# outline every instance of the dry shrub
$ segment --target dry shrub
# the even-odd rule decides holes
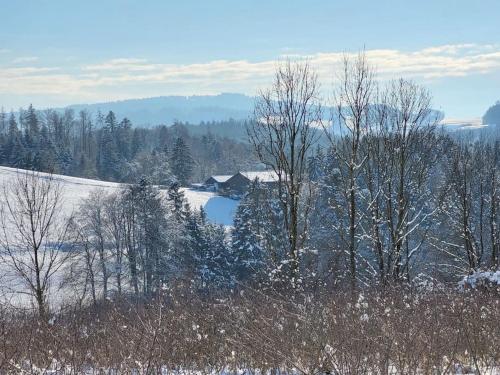
[[[175,289],[148,302],[129,299],[103,303],[81,309],[67,309],[46,322],[31,315],[2,312],[0,324],[0,373],[43,373],[46,369],[58,370],[62,373],[82,373],[91,369],[104,372],[129,373],[134,369],[144,374],[159,373],[162,369],[216,373],[246,369],[258,372],[289,372],[309,374],[327,373],[338,374],[380,374],[453,373],[459,368],[476,371],[490,369],[499,365],[500,307],[498,296],[480,293],[439,292],[412,294],[402,289],[380,291],[365,291],[356,295],[341,293],[319,297],[304,295],[276,293],[262,293],[252,290],[235,292],[229,296],[203,296],[185,289]]]

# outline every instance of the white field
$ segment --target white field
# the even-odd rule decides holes
[[[63,203],[65,211],[68,214],[78,209],[79,204],[87,197],[91,191],[103,189],[102,190],[109,193],[120,191],[125,185],[118,183],[60,175],[52,175],[53,178],[61,184],[63,191]],[[203,207],[207,213],[207,217],[211,222],[227,226],[231,226],[233,222],[233,217],[239,201],[219,196],[213,192],[199,191],[186,188],[182,188],[186,198],[192,208],[197,209]],[[5,167],[0,167],[0,187],[7,185],[15,180],[18,173],[26,173],[24,170]],[[49,175],[41,172],[39,175],[43,178]]]

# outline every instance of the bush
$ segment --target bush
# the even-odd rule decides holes
[[[477,372],[499,365],[500,307],[497,296],[478,292],[431,292],[415,295],[404,289],[362,292],[356,295],[345,293],[315,297],[309,295],[263,294],[253,290],[236,291],[228,297],[201,297],[183,289],[176,289],[150,302],[126,300],[110,302],[82,309],[67,309],[46,322],[25,314],[3,313],[0,324],[0,373],[20,373],[22,368],[30,373],[42,373],[49,369],[61,372],[82,373],[91,369],[129,373],[134,370],[144,373],[157,373],[162,370],[189,372],[216,373],[246,369],[255,372],[279,372],[312,374],[325,373],[336,374],[441,373],[470,368]]]

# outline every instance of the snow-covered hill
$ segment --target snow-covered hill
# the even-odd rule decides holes
[[[90,192],[97,189],[101,189],[106,192],[116,192],[123,188],[124,184],[60,175],[53,175],[54,179],[61,183],[63,191],[63,207],[68,214],[78,209],[79,204],[88,196]],[[204,207],[209,221],[227,226],[231,226],[233,222],[233,218],[238,202],[231,199],[219,196],[214,193],[183,188],[183,191],[191,207],[197,209]],[[25,173],[25,171],[7,167],[0,167],[0,187],[15,180],[18,173]],[[40,173],[41,179],[49,175],[44,173]]]

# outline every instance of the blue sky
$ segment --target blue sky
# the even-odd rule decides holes
[[[143,1],[121,0],[82,1],[60,0],[1,0],[2,18],[0,25],[0,104],[8,110],[32,103],[37,107],[58,106],[69,104],[163,95],[215,94],[221,92],[238,92],[252,94],[269,83],[276,61],[286,56],[307,57],[319,72],[325,94],[331,88],[340,56],[365,48],[369,59],[379,71],[382,80],[403,76],[414,79],[430,89],[434,97],[434,106],[445,111],[448,117],[468,118],[481,116],[489,105],[500,99],[500,0],[371,1],[225,0]]]

